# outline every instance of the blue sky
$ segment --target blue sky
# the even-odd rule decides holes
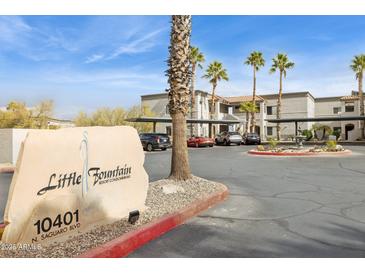
[[[0,15],[0,105],[4,105],[11,100],[21,100],[31,106],[44,99],[52,99],[55,103],[55,117],[71,118],[81,110],[90,112],[100,107],[112,107],[121,106],[126,108],[140,103],[140,95],[165,91],[168,82],[164,74],[168,53],[170,17],[166,16],[17,16],[7,17]],[[365,53],[365,17],[339,16],[193,16],[192,44],[199,47],[206,57],[206,65],[215,60],[221,61],[227,69],[230,78],[229,82],[219,84],[217,91],[219,95],[234,96],[251,94],[252,86],[252,70],[243,64],[244,60],[251,51],[256,50],[262,51],[266,60],[266,66],[258,72],[257,88],[259,94],[278,92],[278,75],[268,73],[272,57],[279,52],[287,53],[289,57],[297,65],[288,74],[284,84],[284,92],[299,91],[309,91],[314,95],[320,97],[347,94],[357,86],[354,76],[348,66],[354,54]],[[209,91],[211,87],[206,79],[201,79],[202,71],[198,72],[197,88]]]

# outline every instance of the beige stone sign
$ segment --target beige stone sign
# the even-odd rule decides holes
[[[42,130],[29,132],[21,147],[13,179],[11,183],[4,219],[7,224],[1,241],[8,243],[38,243],[42,244],[62,240],[67,237],[92,228],[99,224],[110,223],[127,216],[132,210],[144,210],[148,186],[148,176],[144,169],[144,153],[136,130],[131,127],[121,126],[119,127],[102,127],[70,128],[55,130]]]

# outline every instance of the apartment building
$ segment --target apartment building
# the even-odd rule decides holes
[[[343,96],[316,98],[308,91],[298,92],[283,93],[282,100],[281,118],[297,118],[330,117],[356,116],[360,115],[360,101],[357,92],[353,92],[348,96]],[[196,90],[195,106],[192,114],[192,118],[201,119],[230,120],[238,120],[240,124],[224,125],[213,125],[211,133],[208,124],[198,124],[188,125],[188,134],[190,134],[190,127],[193,126],[193,134],[197,136],[213,136],[223,131],[239,131],[243,133],[246,127],[246,114],[239,111],[240,104],[247,101],[252,101],[252,96],[239,96],[229,97],[216,96],[215,110],[213,116],[210,111],[212,95],[204,91]],[[256,96],[256,103],[259,111],[256,115],[256,126],[255,131],[260,134],[261,138],[265,140],[270,137],[276,137],[276,124],[267,122],[266,119],[276,119],[277,107],[278,93],[272,93],[270,94],[261,94]],[[168,97],[167,93],[160,93],[141,96],[141,103],[142,107],[148,107],[154,112],[157,117],[170,117],[168,110]],[[352,141],[360,137],[360,121],[335,121],[333,122],[321,122],[321,124],[330,126],[334,130],[341,130],[341,139]],[[295,127],[293,123],[281,123],[281,135],[283,139],[291,139],[295,134]],[[163,132],[171,134],[171,124],[167,123],[159,123],[155,129],[159,132]],[[315,122],[302,122],[297,124],[300,130],[311,129]]]

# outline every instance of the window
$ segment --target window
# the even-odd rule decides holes
[[[341,112],[341,107],[333,107],[333,113],[335,114],[339,114],[337,113]]]
[[[272,136],[273,134],[273,127],[267,127],[267,134],[268,136]]]
[[[354,103],[346,103],[345,108],[345,112],[354,112]]]
[[[276,106],[267,106],[267,110],[266,108],[267,111],[267,115],[275,115],[276,113]]]

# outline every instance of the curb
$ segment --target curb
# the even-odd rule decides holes
[[[228,190],[226,186],[223,191],[219,191],[201,200],[199,200],[176,212],[166,215],[161,218],[156,220],[153,222],[142,226],[136,230],[127,233],[98,247],[89,250],[79,255],[78,258],[115,258],[124,257],[150,241],[160,236],[176,227],[195,215],[226,199],[228,195]]]
[[[288,153],[282,152],[276,152],[262,151],[250,150],[249,149],[248,154],[256,155],[269,156],[315,156],[327,156],[325,155],[339,156],[351,154],[352,152],[351,150],[347,150],[338,152],[292,152]]]

